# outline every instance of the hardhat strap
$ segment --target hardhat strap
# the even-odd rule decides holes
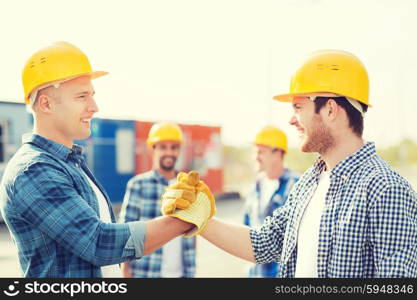
[[[50,83],[46,84],[35,89],[30,95],[29,100],[30,98],[30,104],[32,108],[34,104],[35,104],[37,96],[40,90],[44,89],[48,87],[52,86],[57,89],[61,86],[59,85],[64,81],[57,81],[59,82]]]
[[[362,106],[359,102],[359,101],[356,100],[348,97],[345,97],[348,101],[356,110],[360,112],[361,116],[364,117],[364,113],[365,113]]]

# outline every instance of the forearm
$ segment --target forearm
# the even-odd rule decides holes
[[[127,278],[131,278],[132,276],[132,274],[130,266],[128,262],[126,262],[121,264],[121,268],[123,276],[123,277]]]
[[[161,247],[166,243],[175,237],[179,236],[193,227],[194,225],[173,217],[162,216],[149,221],[145,222],[146,229],[146,233],[144,249],[144,255],[148,255]]]
[[[249,227],[245,226],[227,223],[216,218],[209,219],[208,225],[206,229],[202,234],[204,238],[221,249],[237,257],[253,262],[255,262],[255,259],[252,247],[249,231]]]

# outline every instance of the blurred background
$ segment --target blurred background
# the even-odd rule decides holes
[[[179,123],[185,134],[184,150],[176,166],[182,170],[197,169],[218,197],[218,215],[224,219],[241,223],[244,199],[256,175],[253,151],[251,143],[259,129],[268,124],[284,129],[289,139],[290,150],[285,165],[301,173],[312,164],[317,155],[301,153],[297,148],[298,142],[297,131],[288,124],[291,114],[291,106],[271,100],[274,94],[288,92],[291,75],[301,59],[313,50],[328,48],[351,51],[361,59],[368,70],[371,86],[370,100],[372,105],[365,118],[365,139],[375,142],[380,155],[417,188],[417,133],[415,119],[417,104],[415,97],[415,73],[417,69],[417,1],[413,0],[245,0],[185,0],[169,1],[109,0],[71,1],[49,0],[0,0],[0,136],[0,176],[10,158],[19,146],[21,134],[31,130],[32,120],[24,105],[20,76],[24,63],[34,51],[54,41],[63,40],[73,43],[86,53],[95,69],[109,71],[109,75],[94,81],[97,102],[100,110],[92,124],[91,138],[78,142],[85,147],[88,164],[111,196],[115,210],[119,209],[128,178],[150,169],[150,157],[146,150],[145,139],[153,122],[170,121]],[[197,277],[244,277],[246,263],[221,252],[199,238]],[[18,276],[16,253],[6,227],[0,224],[0,277]]]

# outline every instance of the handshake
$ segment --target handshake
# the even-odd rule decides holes
[[[168,216],[176,217],[186,222],[194,224],[196,227],[185,233],[186,238],[202,233],[207,225],[208,221],[216,212],[215,199],[207,185],[199,179],[199,174],[195,170],[188,173],[180,172],[177,176],[177,183],[167,187],[162,197],[161,211],[163,215]]]

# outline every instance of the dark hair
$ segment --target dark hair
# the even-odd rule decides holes
[[[274,147],[272,150],[272,153],[275,153],[279,151],[280,152],[282,157],[285,155],[285,151],[283,149]]]
[[[349,126],[352,130],[357,136],[362,137],[364,127],[363,123],[363,117],[357,109],[352,106],[348,100],[344,97],[318,97],[314,100],[315,108],[315,113],[319,113],[322,107],[331,99],[332,99],[340,106],[346,111],[348,118],[349,122]],[[362,104],[364,103],[359,102],[364,112],[366,112],[369,106]]]

